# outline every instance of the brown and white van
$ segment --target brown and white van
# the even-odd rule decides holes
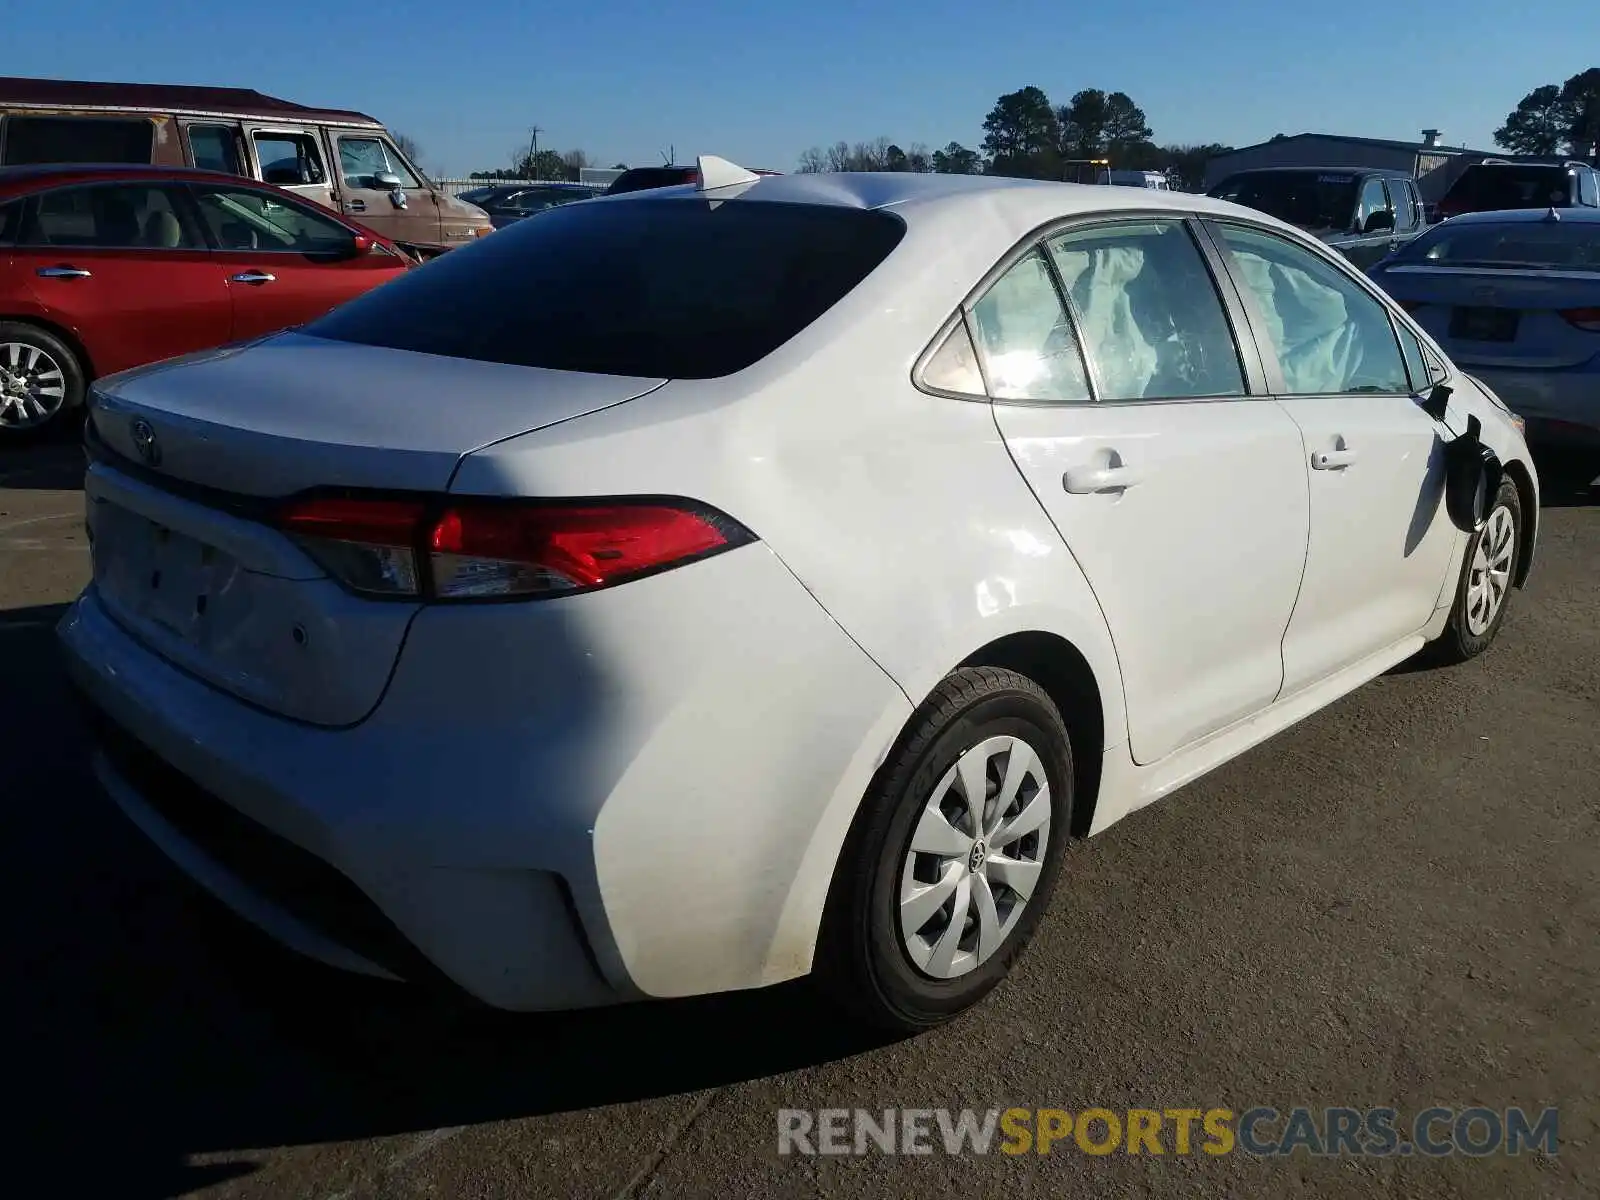
[[[426,258],[489,233],[494,227],[484,211],[439,191],[401,152],[382,123],[360,112],[310,108],[247,89],[70,81],[0,77],[0,165],[55,163],[129,163],[197,167],[249,177],[289,189],[352,218]]]

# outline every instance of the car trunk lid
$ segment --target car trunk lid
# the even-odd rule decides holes
[[[89,441],[94,458],[84,485],[95,591],[105,608],[131,635],[181,669],[259,708],[312,724],[338,727],[360,722],[377,706],[419,605],[412,599],[375,600],[354,595],[331,577],[272,521],[281,499],[317,487],[444,493],[461,459],[472,450],[640,396],[663,382],[440,359],[435,356],[320,341],[293,334],[192,357],[178,369],[157,367],[108,378],[95,396]],[[383,404],[391,396],[425,396],[423,403]]]
[[[1378,272],[1378,281],[1461,365],[1529,369],[1565,369],[1585,363],[1600,353],[1600,334],[1575,324],[1562,314],[1600,308],[1600,272],[1551,269],[1515,270],[1397,263]]]

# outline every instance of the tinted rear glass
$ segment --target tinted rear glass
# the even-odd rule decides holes
[[[1285,170],[1251,172],[1230,177],[1210,191],[1209,195],[1249,207],[1305,229],[1346,229],[1352,224],[1361,178],[1356,172]]]
[[[1480,211],[1523,208],[1566,207],[1570,202],[1571,183],[1565,168],[1545,166],[1499,166],[1475,165],[1467,169],[1445,195],[1448,202],[1466,205]]]
[[[644,377],[713,378],[739,371],[769,354],[820,317],[876,268],[904,236],[904,222],[885,211],[748,201],[722,202],[652,199],[561,205],[458,250],[352,301],[304,329],[316,337],[453,357],[571,371]]]
[[[3,123],[4,164],[9,165],[63,163],[108,163],[147,164],[151,162],[154,128],[150,120],[142,118],[83,118],[10,116]]]
[[[1401,262],[1436,263],[1442,266],[1507,266],[1600,271],[1600,222],[1543,222],[1518,221],[1501,223],[1444,223],[1410,244],[1394,261]]]
[[[696,172],[693,168],[664,167],[660,168],[639,168],[627,170],[607,187],[607,194],[617,194],[684,184],[694,181]]]

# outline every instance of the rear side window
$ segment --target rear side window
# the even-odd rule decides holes
[[[6,165],[65,163],[103,163],[150,164],[152,155],[154,126],[147,118],[76,117],[27,117],[11,116],[4,120],[0,135],[3,140],[3,161]]]
[[[215,125],[191,125],[186,129],[194,167],[234,175],[242,175],[235,131],[231,127]]]
[[[1405,181],[1391,178],[1387,182],[1395,218],[1395,232],[1408,232],[1414,228],[1418,221],[1417,209],[1414,203],[1411,185]]]
[[[806,328],[864,280],[903,239],[905,224],[889,212],[798,204],[642,199],[621,202],[561,205],[472,246],[460,248],[336,310],[304,330],[312,336],[459,358],[571,371],[629,376],[701,379],[730,375],[760,360]]]
[[[18,238],[22,219],[23,201],[19,200],[0,205],[0,245],[14,244]]]
[[[1035,248],[1010,268],[971,309],[977,341],[983,355],[992,397],[997,400],[1070,403],[1093,401],[1081,351],[1069,317],[1042,253]]]
[[[62,188],[42,193],[36,199],[29,227],[22,232],[21,243],[33,247],[66,247],[161,250],[205,250],[205,242],[185,211],[173,187],[138,183],[111,183]]]
[[[1532,165],[1528,166],[1478,164],[1468,168],[1446,194],[1450,202],[1480,211],[1528,208],[1565,207],[1570,204],[1571,181],[1564,168]]]

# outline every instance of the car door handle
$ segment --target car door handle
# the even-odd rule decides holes
[[[37,269],[36,273],[39,277],[68,279],[85,278],[92,277],[89,270],[67,265],[58,266],[42,267]]]
[[[1314,453],[1311,457],[1311,466],[1317,470],[1338,470],[1347,467],[1355,462],[1357,458],[1356,452],[1347,448],[1333,450]]]
[[[354,212],[366,212],[366,207],[365,202],[359,199],[352,199],[346,205],[347,211]]]
[[[1134,486],[1142,481],[1143,473],[1135,468],[1124,464],[1113,466],[1071,468],[1064,473],[1062,483],[1065,491],[1071,494],[1088,494],[1110,491],[1118,491]]]
[[[275,282],[276,276],[270,273],[255,271],[236,274],[231,277],[231,282],[257,285]]]

